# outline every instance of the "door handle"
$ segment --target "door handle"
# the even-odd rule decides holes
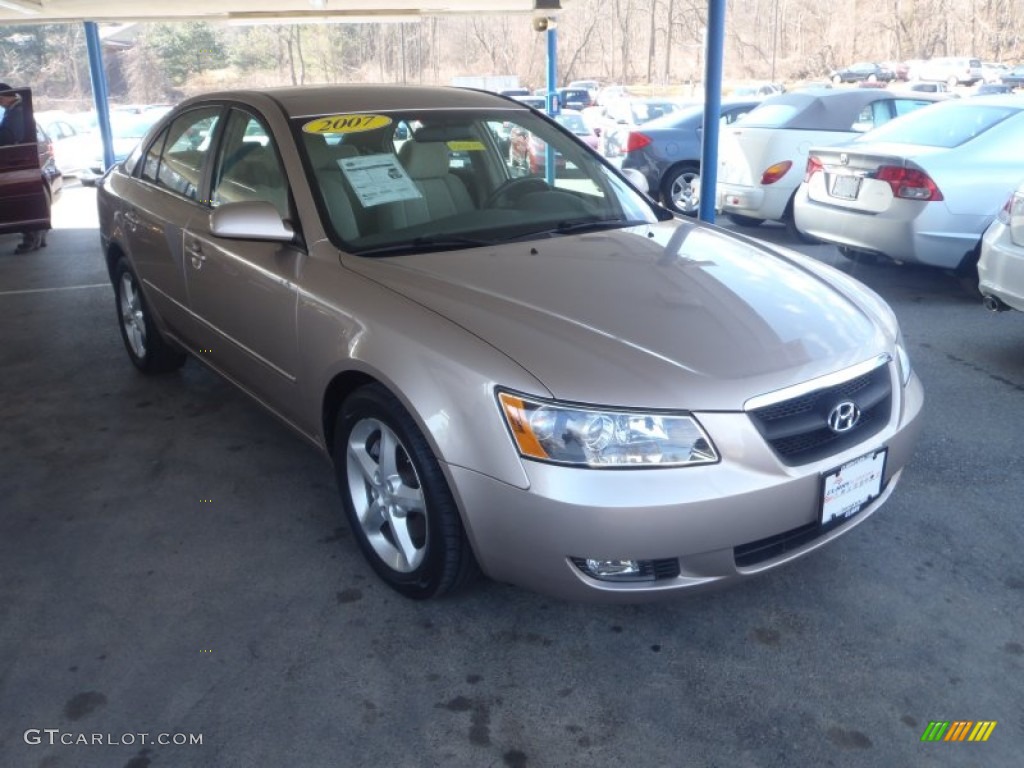
[[[186,249],[189,255],[192,265],[194,269],[201,269],[203,264],[207,257],[202,251],[201,246],[194,243],[189,245]]]

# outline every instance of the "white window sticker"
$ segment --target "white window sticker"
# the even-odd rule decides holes
[[[380,153],[336,160],[339,166],[362,205],[366,208],[387,203],[422,198],[421,193],[394,154]]]

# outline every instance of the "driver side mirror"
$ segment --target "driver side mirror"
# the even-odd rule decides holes
[[[292,226],[285,222],[274,205],[265,201],[247,201],[222,204],[210,213],[210,230],[213,235],[221,238],[234,239],[291,242],[296,238]]]

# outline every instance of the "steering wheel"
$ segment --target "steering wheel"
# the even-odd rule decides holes
[[[522,197],[530,193],[545,192],[550,190],[549,184],[541,178],[533,176],[534,177],[521,177],[509,179],[501,184],[489,195],[484,203],[483,208],[500,207],[504,204],[513,203]]]

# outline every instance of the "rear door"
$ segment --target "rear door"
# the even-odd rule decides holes
[[[224,107],[215,105],[201,107],[182,113],[151,142],[137,168],[138,182],[125,184],[121,192],[123,225],[133,265],[147,298],[172,329],[189,347],[196,344],[196,326],[188,312],[183,251],[183,228],[192,217],[208,215],[209,209],[199,197],[203,187],[202,172]]]

